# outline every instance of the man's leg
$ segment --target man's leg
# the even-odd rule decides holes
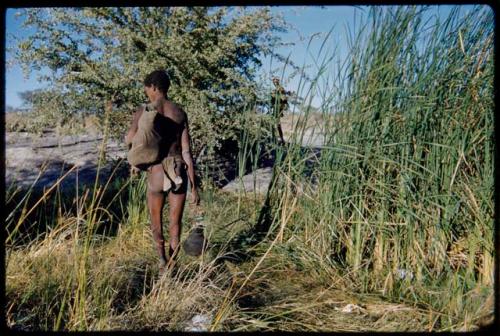
[[[183,213],[187,192],[187,177],[184,173],[183,179],[184,183],[178,191],[170,191],[168,195],[169,207],[169,218],[170,222],[169,227],[169,234],[170,238],[169,245],[169,256],[172,260],[172,264],[174,262],[179,250],[180,246],[179,244],[182,226],[182,222],[181,224]]]
[[[161,164],[152,166],[148,171],[147,205],[150,213],[152,234],[157,253],[160,260],[160,271],[162,271],[162,267],[166,265],[167,261],[165,253],[165,247],[162,226],[162,214],[165,198],[163,191],[163,169]]]

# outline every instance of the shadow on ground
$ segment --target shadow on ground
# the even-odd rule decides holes
[[[103,189],[112,173],[109,183],[102,196],[102,202],[109,210],[111,217],[103,216],[104,220],[96,230],[97,234],[115,235],[119,221],[126,216],[126,209],[119,204],[127,204],[128,196],[126,189],[121,191],[119,197],[114,198],[128,178],[128,165],[122,160],[111,161],[104,169],[99,169],[92,161],[75,169],[64,178],[59,185],[49,192],[55,181],[74,167],[61,160],[54,160],[49,163],[45,173],[29,187],[22,184],[11,185],[6,187],[6,202],[4,207],[6,216],[6,231],[9,236],[14,231],[14,245],[28,243],[58,223],[53,220],[62,214],[67,216],[76,215],[77,211],[76,201],[77,195],[81,199],[83,193],[88,190],[89,196],[85,201],[90,202],[97,176],[97,187]],[[33,176],[31,171],[20,169],[18,173],[21,180],[25,176]],[[113,204],[109,203],[114,199]]]
[[[219,262],[229,261],[235,264],[241,264],[255,257],[255,251],[254,247],[260,243],[265,239],[273,239],[274,237],[270,230],[273,220],[273,210],[275,205],[275,201],[280,192],[276,183],[277,179],[277,167],[284,163],[287,157],[289,147],[286,145],[277,151],[264,152],[263,156],[259,165],[266,167],[273,167],[272,174],[264,201],[260,210],[258,218],[254,225],[247,229],[242,231],[227,244],[227,252],[220,258]],[[317,147],[307,147],[301,146],[293,149],[298,157],[311,157],[305,163],[303,174],[311,178],[313,172],[319,161],[321,154],[321,148]],[[217,251],[222,244],[215,244],[210,247]]]

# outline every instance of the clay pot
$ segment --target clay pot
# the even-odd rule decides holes
[[[203,233],[204,229],[202,226],[197,226],[192,230],[186,239],[183,243],[183,248],[186,253],[191,256],[197,256],[201,255],[203,251],[206,247],[207,243]]]

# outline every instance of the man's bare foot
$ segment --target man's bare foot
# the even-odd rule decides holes
[[[171,259],[168,263],[163,261],[160,261],[159,265],[158,278],[161,279],[165,274],[169,274],[172,277],[176,275],[178,270],[178,265],[176,261]]]

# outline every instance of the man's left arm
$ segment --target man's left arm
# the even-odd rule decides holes
[[[190,140],[187,116],[186,117],[185,126],[181,136],[181,144],[182,156],[187,166],[187,170],[189,181],[190,181],[192,198],[192,203],[198,205],[200,200],[195,182],[195,173],[194,164],[191,153],[190,144]]]

